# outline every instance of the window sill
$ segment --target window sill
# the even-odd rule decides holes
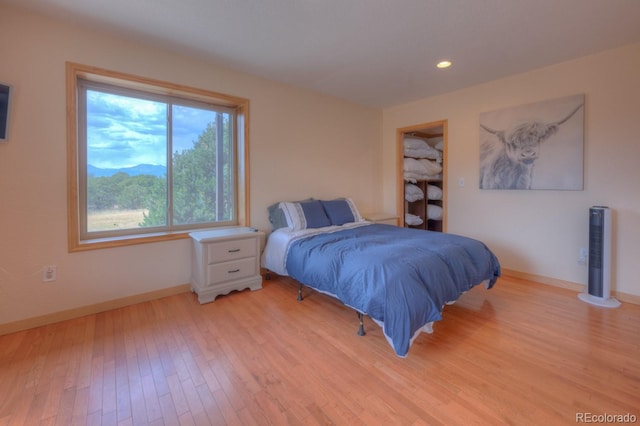
[[[120,247],[142,244],[167,241],[183,239],[189,238],[189,233],[193,230],[184,230],[186,231],[159,233],[105,238],[77,241],[69,241],[69,252],[77,252],[100,249]]]

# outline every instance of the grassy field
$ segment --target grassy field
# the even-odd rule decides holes
[[[144,218],[143,214],[149,211],[146,209],[138,209],[136,210],[102,210],[89,212],[88,217],[88,231],[94,231],[105,230],[138,228],[143,220]]]

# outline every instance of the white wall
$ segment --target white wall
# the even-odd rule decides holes
[[[408,104],[386,109],[383,116],[384,204],[388,211],[395,210],[395,132],[397,128],[448,118],[449,127],[448,164],[448,231],[476,237],[486,242],[497,254],[504,268],[579,284],[587,284],[587,267],[577,264],[579,248],[588,246],[588,208],[593,205],[606,205],[614,209],[613,289],[634,296],[640,295],[640,168],[640,119],[638,104],[640,97],[640,45],[637,44],[545,68]],[[584,191],[499,191],[479,190],[479,113],[581,93],[585,94]],[[465,178],[466,185],[459,188],[457,178]]]
[[[190,246],[188,240],[158,243],[69,254],[67,248],[65,62],[70,61],[243,97],[250,99],[250,156],[251,225],[265,230],[269,228],[266,207],[274,201],[293,198],[351,196],[364,211],[380,208],[381,111],[368,108],[271,82],[181,55],[0,5],[0,81],[14,85],[9,141],[0,147],[0,325],[12,322],[189,283]],[[56,263],[59,277],[55,283],[41,283],[42,266]]]

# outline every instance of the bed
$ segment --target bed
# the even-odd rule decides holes
[[[270,216],[279,208],[283,218],[279,224],[272,221],[275,229],[269,236],[262,257],[262,266],[269,271],[294,278],[301,284],[333,297],[355,310],[360,316],[367,315],[381,327],[388,342],[399,357],[406,357],[413,341],[422,331],[431,332],[433,322],[441,320],[444,306],[455,301],[464,293],[476,285],[484,284],[487,289],[493,287],[500,274],[500,265],[495,255],[480,241],[463,236],[373,223],[363,220],[350,198],[326,201],[312,200],[279,203]]]

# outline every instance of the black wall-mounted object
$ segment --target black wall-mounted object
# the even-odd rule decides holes
[[[8,140],[9,113],[10,111],[11,86],[0,83],[0,142]]]

